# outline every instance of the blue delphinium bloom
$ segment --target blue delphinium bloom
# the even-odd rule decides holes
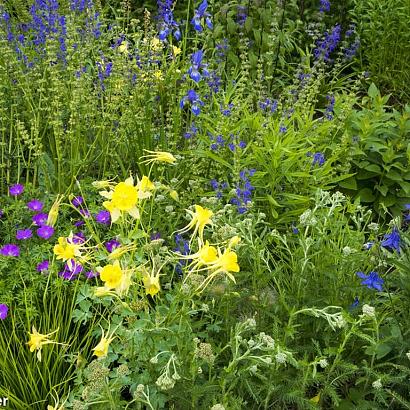
[[[268,98],[265,98],[267,99],[261,101],[258,103],[259,107],[262,111],[273,113],[277,110],[278,102],[277,100],[272,100]]]
[[[247,8],[246,6],[238,5],[237,8],[236,20],[238,24],[238,25],[242,27],[245,23],[247,18]]]
[[[233,204],[237,206],[238,213],[243,214],[247,211],[252,199],[252,192],[255,188],[251,183],[248,178],[253,176],[257,170],[252,169],[250,170],[243,170],[239,172],[240,180],[238,184],[237,184],[235,192],[236,196],[229,201]]]
[[[329,0],[320,0],[320,7],[319,11],[322,13],[331,11],[330,10],[330,7],[331,5]]]
[[[195,91],[191,89],[192,90],[188,90],[187,94],[181,99],[180,104],[180,108],[184,107],[186,103],[190,103],[192,113],[196,116],[200,114],[201,111],[200,106],[203,106],[204,104]]]
[[[206,11],[208,6],[207,0],[203,0],[203,2],[199,5],[198,9],[195,10],[193,20],[192,18],[191,23],[196,31],[201,32],[203,31],[202,23],[202,19],[205,19],[205,23],[208,28],[212,30],[213,26],[211,19],[211,15]]]
[[[389,250],[389,251],[393,251],[396,250],[399,254],[400,250],[400,235],[398,229],[394,227],[391,233],[384,236],[384,240],[381,242],[381,246]]]
[[[202,76],[208,77],[209,73],[207,69],[206,70],[207,64],[202,64],[203,56],[203,50],[199,50],[192,54],[191,59],[192,64],[188,70],[188,73],[191,78],[192,79],[197,83],[201,80]],[[202,75],[201,74],[199,70],[201,70],[202,68]]]
[[[332,95],[327,95],[326,98],[328,100],[328,104],[326,107],[325,111],[325,115],[326,119],[331,120],[333,119],[333,113],[335,102],[335,97]]]
[[[353,310],[357,308],[359,306],[360,302],[358,297],[356,296],[353,302],[349,307],[349,310]]]
[[[317,48],[314,49],[313,53],[316,60],[322,59],[327,62],[331,62],[330,55],[335,50],[339,43],[341,39],[341,27],[339,23],[333,27],[331,32],[326,32],[322,40],[318,40],[316,44]]]
[[[372,271],[368,274],[370,275],[366,275],[362,272],[356,272],[356,274],[359,278],[364,279],[361,283],[361,284],[366,286],[370,289],[374,289],[378,291],[382,291],[383,290],[383,286],[384,280],[380,277],[378,273],[374,271]]]
[[[366,243],[363,246],[364,249],[369,250],[373,247],[374,243],[374,241],[370,241]]]
[[[324,153],[319,152],[315,152],[317,153],[313,154],[312,166],[316,165],[322,166],[325,162],[325,158],[323,154]]]
[[[157,0],[158,12],[158,22],[159,36],[158,36],[161,41],[165,41],[170,34],[172,33],[175,39],[178,41],[181,39],[181,33],[179,28],[179,24],[175,21],[172,9],[173,9],[173,0]]]

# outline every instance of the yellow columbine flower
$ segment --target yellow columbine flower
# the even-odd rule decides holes
[[[117,260],[112,264],[107,265],[102,268],[97,268],[97,271],[100,272],[100,277],[104,284],[106,289],[114,289],[121,284],[123,273],[118,260]]]
[[[41,360],[41,350],[44,345],[49,344],[62,344],[56,342],[49,339],[50,336],[56,333],[59,329],[55,330],[55,331],[48,334],[41,334],[37,332],[36,328],[32,325],[32,333],[29,332],[30,340],[26,343],[29,347],[30,348],[30,352],[35,352],[33,351],[37,350],[37,357],[40,362]]]
[[[146,159],[140,163],[148,164],[154,162],[163,162],[173,164],[176,162],[176,158],[170,153],[161,151],[152,151],[146,150],[144,149],[145,152],[148,152],[148,155],[144,155],[139,159],[146,158]]]
[[[100,181],[94,181],[92,182],[92,186],[98,189],[113,188],[114,185],[112,181],[114,180],[102,180]]]
[[[320,399],[320,393],[315,396],[309,399],[309,401],[314,403],[317,404],[319,403]]]
[[[213,214],[211,210],[204,208],[199,205],[195,205],[195,213],[189,210],[185,210],[193,217],[191,221],[186,227],[179,231],[180,233],[186,232],[194,227],[194,231],[192,235],[193,238],[198,231],[200,239],[204,238],[203,237],[203,233],[205,225],[212,223],[211,218]]]
[[[190,267],[190,273],[196,271],[200,268],[207,265],[215,262],[218,258],[218,254],[217,250],[214,246],[210,246],[207,240],[202,247],[200,239],[198,239],[199,249],[197,253],[190,255],[182,255],[178,254],[178,259],[183,259],[192,260]]]
[[[161,71],[160,70],[156,70],[153,74],[154,78],[158,81],[159,81],[163,80],[163,75]]]
[[[56,222],[58,217],[59,207],[62,200],[64,196],[59,194],[51,207],[49,212],[46,224],[49,226],[54,226]]]
[[[126,53],[128,50],[128,43],[123,41],[118,47],[118,51],[122,53]]]
[[[69,264],[74,260],[79,257],[81,257],[81,244],[77,244],[73,243],[73,234],[71,233],[67,238],[63,237],[58,237],[58,244],[54,245],[53,251],[57,258],[57,260],[61,259],[63,261],[68,261]]]
[[[118,259],[124,254],[136,248],[136,245],[132,244],[124,246],[123,246],[113,249],[115,250],[108,255],[108,260],[114,260]]]
[[[144,199],[148,198],[152,195],[151,191],[155,189],[155,185],[154,184],[147,176],[143,176],[141,180],[137,183],[136,187],[138,190],[138,198],[140,199]]]
[[[159,271],[155,276],[154,274],[154,270],[153,268],[151,274],[148,274],[144,267],[143,272],[143,276],[142,278],[144,286],[146,291],[146,295],[148,295],[155,296],[161,289],[159,279]]]
[[[241,238],[239,236],[235,235],[235,236],[231,238],[228,244],[228,249],[229,249],[237,245],[241,242]]]
[[[139,211],[137,207],[138,197],[138,189],[134,185],[134,181],[132,177],[130,177],[124,181],[126,182],[121,182],[116,185],[113,190],[109,192],[105,191],[100,192],[100,196],[101,195],[111,201],[105,201],[103,205],[110,213],[112,222],[116,222],[119,218],[121,216],[121,212],[126,212],[135,218],[139,218]]]
[[[176,46],[173,45],[172,48],[172,52],[174,56],[175,57],[181,53],[182,52],[180,48]]]
[[[158,51],[158,50],[162,49],[162,44],[161,40],[156,37],[153,37],[151,41],[151,46],[154,51]]]
[[[169,194],[171,198],[175,200],[175,201],[179,201],[179,196],[177,192],[178,191],[172,190],[171,190]]]
[[[112,341],[116,336],[113,336],[114,331],[107,337],[105,337],[104,332],[102,329],[102,336],[100,341],[97,345],[97,346],[92,349],[94,351],[94,355],[101,359],[106,357],[108,353],[109,346]]]

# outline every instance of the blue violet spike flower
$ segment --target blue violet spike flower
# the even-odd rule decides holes
[[[378,273],[374,271],[371,271],[368,276],[362,272],[357,272],[356,274],[359,278],[364,279],[361,283],[361,284],[366,286],[370,289],[374,289],[378,291],[382,291],[383,289],[384,280],[380,277]]]
[[[400,252],[400,243],[401,241],[399,232],[397,228],[398,227],[394,227],[391,233],[384,236],[384,240],[381,242],[381,246],[389,250],[389,251],[393,251],[396,250],[399,254]]]
[[[188,90],[187,94],[181,99],[180,104],[180,108],[183,108],[187,103],[191,106],[191,110],[194,115],[197,116],[199,115],[201,111],[200,107],[204,105],[204,104],[195,91],[191,89],[192,90]]]
[[[208,28],[212,30],[213,26],[210,13],[207,12],[208,5],[207,0],[203,0],[203,2],[199,5],[198,9],[195,10],[193,20],[192,18],[191,23],[193,26],[195,31],[202,32],[203,30],[202,24],[202,20],[205,19],[205,23]]]

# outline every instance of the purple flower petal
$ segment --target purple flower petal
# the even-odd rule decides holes
[[[38,236],[43,239],[47,239],[46,240],[52,237],[54,233],[54,228],[50,226],[46,225],[44,225],[39,228],[36,230]]]
[[[20,255],[20,251],[19,246],[12,244],[5,244],[7,245],[3,245],[0,249],[0,254],[4,256],[14,257],[18,257]]]
[[[8,306],[5,304],[0,304],[0,320],[5,320],[8,314],[8,310],[9,310]]]
[[[18,196],[22,194],[24,190],[24,186],[20,184],[15,184],[9,187],[9,194],[13,196]]]
[[[19,240],[26,240],[32,237],[32,233],[31,229],[20,229],[22,230],[17,230],[16,235],[16,239]]]
[[[41,211],[43,207],[43,203],[40,201],[36,199],[33,200],[27,203],[27,207],[31,210],[35,212],[39,212]]]

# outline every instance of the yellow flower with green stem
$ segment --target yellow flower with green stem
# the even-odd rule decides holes
[[[195,212],[188,209],[186,210],[192,217],[192,219],[188,225],[182,229],[177,232],[183,233],[188,231],[192,229],[194,230],[192,234],[191,239],[198,233],[201,241],[203,237],[204,226],[208,224],[212,224],[211,218],[213,215],[213,211],[210,210],[199,205],[194,205]]]
[[[105,335],[103,328],[102,330],[102,334],[100,342],[92,349],[94,351],[94,355],[101,359],[105,358],[108,354],[109,347],[111,343],[117,336],[114,336],[115,331],[117,330],[119,326],[117,326],[117,328],[112,332]]]
[[[115,260],[113,264],[109,264],[103,267],[98,267],[97,270],[100,274],[100,278],[104,283],[104,287],[97,288],[95,292],[95,296],[103,296],[116,294],[120,297],[127,294],[130,287],[132,283],[132,269],[123,269],[120,264],[118,260]]]
[[[160,162],[174,164],[176,161],[176,159],[171,153],[162,151],[152,151],[144,149],[145,152],[148,152],[148,154],[141,157],[140,159],[145,159],[140,163],[146,164],[150,164],[154,162]]]
[[[76,261],[79,259],[83,258],[81,251],[84,247],[84,244],[74,243],[73,233],[71,232],[68,237],[59,237],[58,242],[53,248],[53,252],[56,256],[56,260],[61,260],[67,263],[71,270],[73,269]]]
[[[137,220],[140,216],[140,214],[137,206],[138,200],[138,188],[134,184],[134,180],[131,176],[125,180],[126,181],[116,184],[111,191],[101,191],[100,195],[110,200],[104,202],[103,205],[110,213],[112,222],[116,222],[120,217],[123,212],[127,213]]]
[[[34,325],[32,327],[32,333],[29,332],[30,339],[29,340],[26,344],[30,347],[30,352],[35,352],[33,351],[37,350],[37,358],[40,362],[41,360],[41,350],[44,345],[49,344],[60,344],[62,345],[64,343],[59,343],[49,339],[49,337],[58,332],[59,329],[56,330],[48,334],[42,334],[37,331]]]

